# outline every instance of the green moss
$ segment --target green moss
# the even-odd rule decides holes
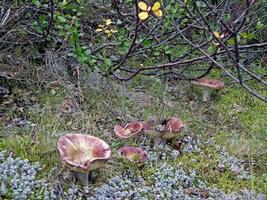
[[[228,172],[223,172],[217,179],[217,183],[214,185],[218,188],[222,188],[226,191],[236,191],[246,188],[250,190],[262,193],[267,194],[266,182],[267,180],[266,175],[250,176],[251,177],[247,180],[240,180]]]
[[[143,177],[146,182],[147,185],[152,185],[153,183],[153,182],[152,178],[154,173],[156,173],[157,169],[151,165],[148,165],[144,167],[141,172],[141,176]]]
[[[216,169],[218,159],[216,149],[210,145],[205,147],[201,147],[202,150],[201,153],[187,153],[183,154],[177,159],[176,164],[181,164],[186,171],[189,172],[194,169],[197,173],[198,178],[203,181],[208,185],[206,186],[215,187],[223,190],[226,192],[235,191],[239,191],[245,188],[259,192],[266,193],[266,185],[265,187],[266,179],[266,175],[255,175],[253,179],[243,180],[238,179],[236,175],[232,174],[228,168],[221,172]]]
[[[267,113],[267,104],[253,97],[246,93],[242,90],[238,88],[232,88],[230,89],[225,89],[225,94],[222,95],[216,105],[217,109],[221,112],[225,119],[225,123],[227,123],[234,120],[238,122],[246,133],[253,135],[257,134],[257,137],[262,137],[262,135],[267,133],[266,131],[267,123],[266,119]]]
[[[202,179],[208,183],[215,181],[213,180],[216,176],[214,177],[217,173],[215,169],[217,162],[217,155],[214,149],[212,148],[204,148],[206,149],[202,149],[204,153],[185,153],[181,155],[182,156],[177,159],[177,164],[182,164],[185,170],[189,172],[190,171],[194,169],[198,172],[197,173],[201,178]]]
[[[216,182],[214,183],[212,183],[212,185],[218,187],[216,188],[221,188],[225,191],[227,192],[243,190],[241,189],[245,188],[249,188],[249,181],[238,180],[236,177],[227,170],[224,172],[219,174],[216,178]]]

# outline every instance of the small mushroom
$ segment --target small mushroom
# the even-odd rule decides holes
[[[143,128],[142,123],[138,122],[134,122],[126,124],[126,126],[117,125],[114,127],[114,131],[115,133],[119,138],[126,139],[136,135],[142,132]]]
[[[142,148],[138,147],[130,147],[126,146],[128,147],[123,147],[119,149],[118,148],[118,153],[123,156],[131,162],[134,163],[143,163],[147,158],[147,154]]]
[[[94,170],[99,168],[110,158],[111,152],[110,148],[108,144],[102,140],[96,137],[88,135],[80,134],[67,134],[60,137],[57,143],[57,148],[59,152],[61,159],[62,163],[69,167],[73,171],[77,177],[84,185],[88,185],[89,171]]]
[[[156,125],[151,124],[151,122],[146,124],[147,125],[145,129],[144,128],[144,133],[148,135],[153,137],[154,147],[159,146],[165,146],[168,139],[171,139],[177,136],[177,134],[183,130],[184,125],[180,119],[173,117],[169,118],[171,119],[165,120],[160,124]]]
[[[223,81],[219,80],[213,80],[205,78],[200,78],[202,79],[195,80],[194,79],[191,83],[195,85],[201,86],[203,89],[203,102],[207,102],[210,96],[210,90],[214,89],[217,90],[218,90],[224,87],[224,85]]]

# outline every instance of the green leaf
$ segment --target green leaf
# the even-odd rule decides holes
[[[59,16],[61,15],[57,16],[57,18],[60,22],[64,22],[63,23],[67,21],[65,17],[63,16]]]
[[[147,47],[151,45],[151,42],[149,40],[145,40],[143,43],[144,47]]]
[[[171,50],[167,50],[166,52],[165,50],[165,54],[171,54],[173,52]]]
[[[227,40],[227,44],[230,45],[234,45],[235,43],[235,42],[234,38],[230,38],[232,39]]]
[[[261,23],[261,21],[258,21],[256,26],[256,30],[257,29],[259,30],[263,28],[264,24]]]
[[[38,1],[40,0],[32,0],[32,3],[38,7],[42,4]]]
[[[39,15],[39,20],[41,24],[46,24],[47,23],[45,15]]]
[[[76,27],[72,27],[70,30],[72,34],[71,35],[71,41],[76,42],[78,41],[78,32]]]
[[[217,48],[216,49],[215,45],[211,45],[208,49],[208,53],[210,53],[210,54],[215,52]]]
[[[170,24],[170,23],[171,22],[167,21],[162,25],[166,28],[168,28]]]
[[[177,8],[172,8],[171,10],[171,14],[176,14],[178,10]]]
[[[166,10],[169,10],[167,11],[171,10],[172,7],[170,3],[169,5],[166,6]]]
[[[106,63],[109,67],[110,66],[112,62],[111,59],[105,59],[105,65]]]
[[[156,51],[153,53],[155,56],[159,56],[160,54],[160,52],[159,51]]]
[[[62,29],[65,28],[61,25],[56,25],[55,27],[58,29]]]
[[[250,39],[248,40],[253,39],[255,38],[255,35],[251,33],[240,33],[240,37],[246,39]]]

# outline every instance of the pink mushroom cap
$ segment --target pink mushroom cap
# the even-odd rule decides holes
[[[123,147],[119,149],[118,148],[118,153],[126,158],[131,162],[136,163],[144,162],[147,158],[147,153],[142,148],[138,147]]]
[[[163,129],[164,130],[160,131],[155,128],[155,123],[153,128],[153,126],[148,126],[148,128],[146,129],[144,129],[145,134],[155,137],[167,139],[170,139],[176,137],[177,133],[178,133],[182,131],[184,126],[183,122],[179,119],[175,117],[171,117],[171,118],[166,120],[164,121],[166,122],[162,123]]]
[[[128,123],[126,126],[122,127],[121,125],[117,125],[114,127],[114,131],[117,136],[123,139],[125,139],[133,136],[138,134],[142,132],[143,127],[142,123],[138,122],[131,122],[133,123]]]
[[[57,148],[60,154],[62,162],[72,169],[73,171],[82,172],[87,172],[101,167],[104,162],[110,158],[111,152],[110,148],[108,144],[102,140],[96,137],[88,135],[82,134],[67,134],[60,137],[57,143]]]
[[[209,88],[214,89],[220,89],[224,87],[224,82],[220,80],[213,80],[206,78],[200,78],[200,79],[192,81],[192,85],[193,84]]]
[[[171,118],[168,120],[167,119],[166,128],[165,126],[166,131],[171,132],[179,132],[183,129],[184,125],[180,119],[173,117]]]

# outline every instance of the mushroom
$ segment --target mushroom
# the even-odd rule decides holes
[[[118,153],[123,156],[131,162],[134,163],[143,163],[147,158],[147,154],[142,148],[138,147],[134,147],[126,146],[127,147],[123,147],[119,149],[118,148]]]
[[[154,147],[159,146],[165,146],[168,139],[171,139],[177,136],[177,134],[183,130],[184,125],[180,119],[174,117],[170,117],[172,118],[165,120],[160,124],[156,125],[152,125],[151,122],[146,124],[147,129],[146,127],[144,130],[145,134],[149,135],[153,137]]]
[[[143,129],[142,123],[138,122],[134,122],[126,124],[126,126],[122,127],[121,125],[117,125],[114,127],[114,131],[117,136],[123,139],[127,139],[128,138],[136,135],[140,133]]]
[[[62,163],[69,167],[73,171],[77,177],[84,185],[88,185],[89,171],[94,170],[99,168],[110,158],[111,152],[110,148],[108,144],[102,140],[96,137],[88,135],[80,134],[67,134],[60,137],[57,143],[57,148],[59,152],[61,159]]]
[[[210,96],[210,90],[214,89],[218,90],[224,87],[224,85],[223,81],[219,80],[213,80],[205,78],[201,78],[197,80],[193,80],[191,83],[195,85],[197,85],[203,87],[203,102],[207,102]]]

